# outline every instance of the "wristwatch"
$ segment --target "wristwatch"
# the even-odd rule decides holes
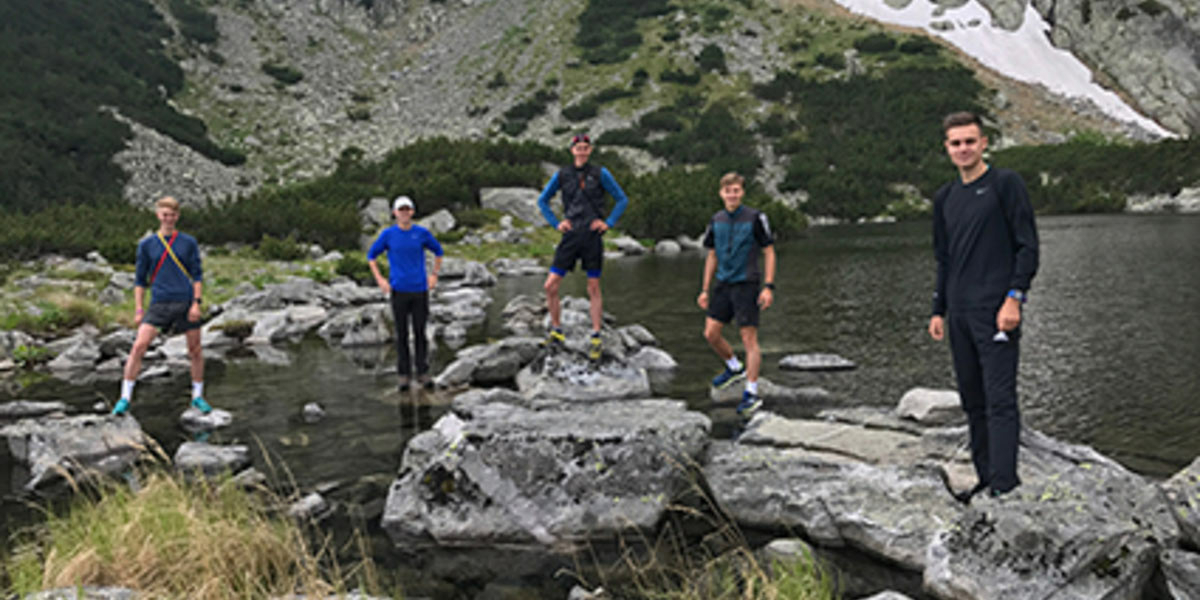
[[[193,298],[193,302],[198,305],[202,305],[203,302],[202,297],[195,297],[197,298]]]
[[[769,283],[765,283],[763,287],[767,289],[769,289],[773,291],[775,290],[775,284],[771,282],[767,282]]]
[[[1014,288],[1008,291],[1007,296],[1013,298],[1017,300],[1022,304],[1026,302],[1027,298],[1027,293],[1020,290]]]

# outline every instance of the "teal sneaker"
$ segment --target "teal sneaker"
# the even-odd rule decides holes
[[[191,406],[195,408],[204,414],[208,414],[212,411],[212,407],[201,397],[197,397],[192,399]]]
[[[748,391],[744,391],[741,402],[737,406],[736,410],[738,415],[744,419],[748,419],[762,406],[762,401],[760,397]]]
[[[727,367],[724,371],[712,379],[712,386],[717,389],[724,389],[733,384],[745,378],[745,366],[743,365],[736,371]]]
[[[129,408],[130,402],[128,398],[120,398],[118,402],[115,405],[112,410],[111,415],[115,416],[119,416],[123,415],[127,413]]]

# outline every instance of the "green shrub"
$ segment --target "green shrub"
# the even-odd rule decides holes
[[[518,135],[526,129],[529,121],[543,114],[548,103],[557,100],[557,93],[548,89],[541,89],[533,97],[522,102],[505,111],[503,115],[502,131],[512,136]]]
[[[496,224],[505,213],[495,209],[474,208],[460,211],[455,214],[456,226],[460,228],[471,229],[479,229],[489,225]]]
[[[678,83],[685,85],[696,85],[701,79],[701,74],[697,72],[688,73],[682,70],[666,69],[659,74],[660,81]]]
[[[634,88],[642,88],[649,79],[649,73],[643,68],[639,68],[634,73],[632,77],[631,84]]]
[[[303,79],[303,73],[296,69],[288,65],[272,62],[265,62],[261,64],[261,70],[275,79],[281,84],[286,85],[291,85],[297,83]]]
[[[374,279],[364,254],[357,252],[352,252],[344,255],[338,262],[335,270],[338,275],[345,276],[362,285],[370,285],[374,283]],[[384,257],[380,260],[386,260]]]
[[[562,111],[563,116],[572,121],[579,121],[589,119],[594,117],[598,114],[599,104],[589,97],[577,103],[566,107]]]
[[[49,361],[53,357],[53,353],[47,348],[40,346],[34,346],[20,345],[12,350],[12,358],[19,368],[24,369],[31,369],[42,363]]]
[[[817,55],[816,59],[816,63],[827,68],[835,70],[842,70],[846,68],[846,61],[844,55],[838,52],[831,52],[827,53],[823,52]]]
[[[369,106],[357,105],[346,108],[347,116],[353,121],[366,121],[371,119],[371,112]]]
[[[663,15],[671,10],[668,0],[588,0],[587,5],[578,18],[579,28],[574,40],[576,45],[582,49],[583,60],[593,64],[613,64],[626,61],[642,43],[642,38],[637,29],[637,20]]]
[[[898,49],[901,53],[912,54],[937,55],[940,51],[940,46],[930,38],[918,35],[913,35],[907,37],[904,41],[899,44]]]
[[[678,109],[674,107],[661,107],[645,114],[639,119],[639,127],[644,130],[673,132],[682,130],[684,126],[681,120]]]
[[[501,71],[497,71],[492,78],[485,86],[489,89],[499,89],[507,86],[508,84],[505,74]]]
[[[180,33],[187,38],[199,43],[208,44],[215,43],[219,38],[216,26],[216,18],[205,10],[194,5],[188,0],[171,0],[168,4],[169,10],[179,23]]]
[[[260,257],[266,260],[295,261],[307,256],[306,246],[297,242],[293,234],[281,239],[264,234],[259,243],[257,251]]]
[[[1136,5],[1139,9],[1148,16],[1155,17],[1165,12],[1169,12],[1169,9],[1164,5],[1156,0],[1144,0]]]
[[[727,69],[724,52],[718,45],[711,43],[703,48],[697,57],[698,66],[700,71],[726,73]]]
[[[606,131],[597,138],[596,143],[603,145],[617,145],[644,148],[648,146],[643,134],[638,130],[631,128],[623,128]]]
[[[854,42],[854,47],[860,52],[867,54],[877,54],[889,52],[896,48],[896,41],[890,36],[884,33],[873,33],[859,39]]]

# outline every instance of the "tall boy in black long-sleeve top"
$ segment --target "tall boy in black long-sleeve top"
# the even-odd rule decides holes
[[[1016,387],[1019,352],[1021,309],[1038,266],[1038,241],[1033,212],[1023,180],[1013,171],[990,167],[981,159],[987,143],[979,116],[966,112],[950,114],[943,122],[946,149],[961,177],[943,186],[934,197],[933,236],[938,271],[928,331],[934,340],[945,338],[947,314],[951,350],[962,407],[967,412],[972,458],[979,482],[974,489],[958,496],[963,502],[986,488],[996,497],[1018,486],[1017,459],[1020,426]]]

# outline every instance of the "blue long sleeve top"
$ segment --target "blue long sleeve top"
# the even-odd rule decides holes
[[[425,250],[431,251],[437,256],[444,255],[443,248],[427,228],[415,224],[405,231],[397,225],[390,226],[383,231],[369,249],[367,255],[368,260],[374,260],[386,250],[389,264],[389,283],[393,290],[399,292],[421,292],[429,290],[425,261]]]

